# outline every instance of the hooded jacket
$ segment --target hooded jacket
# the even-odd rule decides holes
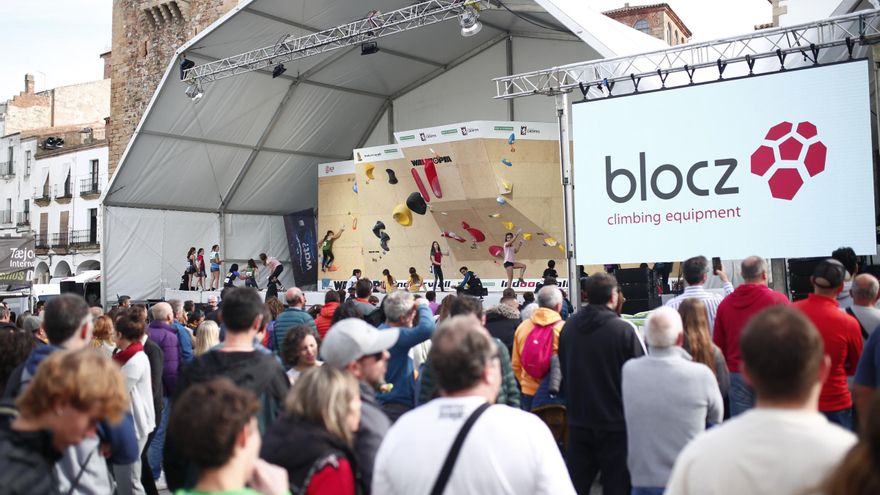
[[[621,386],[622,366],[630,359],[642,356],[644,352],[634,328],[606,306],[591,304],[576,313],[566,322],[559,340],[559,356],[563,377],[563,389],[567,402],[567,413],[569,426],[604,431],[626,431],[626,425],[623,410]]]
[[[538,308],[529,319],[521,323],[515,331],[512,355],[512,368],[521,386],[523,395],[534,396],[541,382],[544,377],[534,377],[528,374],[522,365],[520,359],[528,336],[536,327],[552,325],[554,333],[553,340],[553,355],[557,354],[559,346],[559,338],[565,322],[559,313],[549,308]]]
[[[500,304],[486,311],[486,328],[492,336],[498,339],[508,348],[508,352],[512,355],[513,349],[514,335],[521,322],[519,311],[504,304]]]
[[[4,407],[0,415],[3,424],[0,428],[0,491],[5,494],[15,495],[32,494],[59,494],[54,468],[55,463],[61,458],[61,454],[52,447],[52,433],[47,430],[31,432],[23,432],[12,430],[10,425],[14,418],[13,409]]]
[[[762,284],[742,284],[722,301],[719,306],[716,314],[713,340],[723,354],[730,372],[739,374],[740,370],[741,357],[739,343],[740,336],[747,322],[755,315],[771,305],[780,304],[789,304],[788,299],[783,295]]]
[[[286,468],[289,478],[289,487],[293,495],[327,493],[344,495],[365,493],[365,487],[359,472],[355,456],[351,448],[338,438],[319,425],[292,415],[283,415],[272,425],[264,439],[260,453],[260,457],[271,463]]]
[[[57,488],[60,493],[67,493],[78,476],[75,493],[85,495],[99,495],[114,492],[114,483],[107,468],[107,463],[123,465],[133,463],[140,455],[131,412],[126,412],[121,422],[115,425],[105,421],[98,423],[96,437],[87,438],[79,444],[66,448],[55,464],[55,472],[57,476]],[[53,352],[62,348],[48,343],[34,349],[25,361],[11,373],[4,394],[4,403],[10,402],[19,396],[35,374],[39,364]],[[99,452],[101,444],[110,445],[111,456],[106,459]]]
[[[335,302],[331,302],[324,305],[321,310],[319,315],[315,319],[315,323],[319,336],[323,340],[331,325],[333,315],[341,303]]]

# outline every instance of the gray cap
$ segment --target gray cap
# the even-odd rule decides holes
[[[357,318],[348,318],[338,322],[331,327],[321,343],[320,354],[325,364],[338,368],[344,368],[351,362],[365,356],[387,350],[397,342],[399,335],[399,330],[395,328],[384,329],[380,330]]]

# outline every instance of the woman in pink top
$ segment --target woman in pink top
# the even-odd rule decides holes
[[[515,260],[515,256],[523,244],[523,240],[519,239],[521,230],[517,230],[516,234],[508,232],[505,236],[505,240],[503,248],[504,260],[504,265],[507,276],[507,287],[512,287],[513,273],[515,269],[521,269],[519,280],[521,284],[525,283],[523,278],[526,265]],[[517,243],[518,238],[519,242]],[[516,246],[514,247],[515,242]]]

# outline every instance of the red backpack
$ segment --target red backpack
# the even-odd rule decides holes
[[[545,326],[540,326],[536,325],[529,333],[524,343],[520,356],[520,362],[524,370],[533,378],[540,380],[549,372],[551,364],[551,359],[553,355],[554,327],[559,320]]]

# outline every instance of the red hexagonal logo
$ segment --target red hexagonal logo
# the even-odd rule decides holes
[[[795,124],[785,121],[772,126],[765,136],[765,141],[751,155],[751,173],[763,177],[769,173],[768,185],[773,199],[792,200],[804,185],[806,179],[811,178],[826,170],[827,148],[818,138],[818,129],[813,123],[806,121]]]

